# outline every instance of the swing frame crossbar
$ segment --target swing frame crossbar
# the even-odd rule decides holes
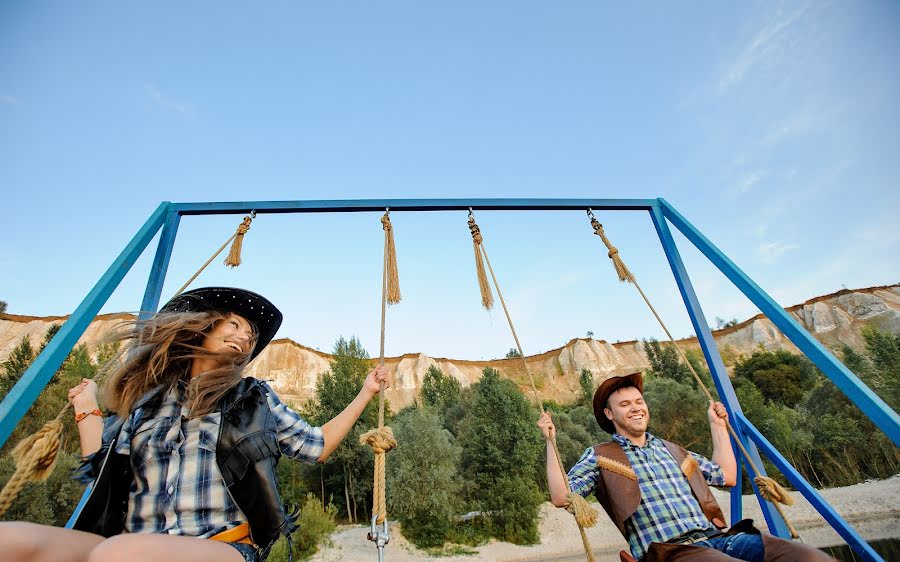
[[[864,540],[774,447],[744,415],[669,226],[671,224],[715,266],[867,416],[899,447],[900,443],[900,418],[895,412],[670,204],[662,198],[652,199],[388,199],[161,203],[127,245],[0,404],[0,447],[6,442],[13,430],[68,355],[88,326],[137,260],[160,231],[159,240],[140,309],[142,315],[152,314],[158,307],[181,217],[189,215],[298,213],[392,212],[465,211],[471,210],[532,211],[641,211],[649,213],[685,305],[719,395],[729,414],[733,427],[758,468],[763,467],[759,449],[855,551],[868,561],[883,560]],[[763,514],[771,534],[790,540],[788,528],[774,506],[762,498],[753,484]],[[731,491],[731,522],[742,519],[741,470],[742,460],[738,454],[738,481]],[[84,502],[85,495],[69,522],[70,527]]]

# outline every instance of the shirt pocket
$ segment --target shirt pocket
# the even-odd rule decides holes
[[[147,465],[148,461],[152,461],[158,457],[158,451],[159,447],[157,434],[164,424],[162,419],[157,418],[146,421],[135,431],[130,436],[130,456],[132,465],[135,470],[141,470]]]

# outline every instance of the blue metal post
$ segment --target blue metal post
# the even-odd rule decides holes
[[[0,404],[0,447],[4,444],[20,420],[31,406],[52,376],[58,369],[87,327],[160,228],[165,218],[168,204],[164,203],[159,206],[108,269],[50,342]]]
[[[865,559],[871,562],[883,560],[874,550],[825,500],[776,449],[746,418],[741,417],[741,425],[745,433],[761,448],[768,458],[792,484],[810,503],[853,549]]]
[[[149,314],[157,311],[161,293],[166,276],[180,220],[180,214],[170,208],[167,213],[148,281],[140,310],[140,318],[144,320]]]
[[[736,469],[736,479],[735,484],[730,491],[730,522],[733,524],[743,518],[743,482],[742,484],[743,476],[744,461],[741,454],[739,454],[735,451]],[[736,447],[732,438],[732,447],[734,451]]]
[[[765,474],[762,461],[754,445],[742,434],[738,417],[742,412],[716,344],[708,325],[679,252],[660,208],[655,206],[651,211],[651,216],[685,304],[717,389],[720,398],[726,407],[736,433],[740,436],[754,463],[761,473]],[[783,538],[791,538],[790,532],[777,510],[759,494],[759,491],[753,483],[753,488],[760,502],[760,506],[771,533]],[[740,497],[739,493],[732,493],[732,518],[738,510],[734,505],[735,500]],[[737,448],[733,442],[732,446],[737,454]]]
[[[778,304],[668,203],[662,199],[658,199],[664,216],[677,228],[741,291],[851,400],[894,442],[895,446],[900,446],[900,417],[879,397],[808,332]]]

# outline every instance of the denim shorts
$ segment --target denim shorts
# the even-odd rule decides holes
[[[258,548],[250,544],[234,542],[229,542],[228,544],[237,550],[243,557],[246,562],[262,562]]]

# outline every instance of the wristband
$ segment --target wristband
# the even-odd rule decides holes
[[[95,415],[102,418],[102,412],[97,408],[89,412],[77,413],[76,412],[75,417],[76,424],[80,422],[90,415]]]

